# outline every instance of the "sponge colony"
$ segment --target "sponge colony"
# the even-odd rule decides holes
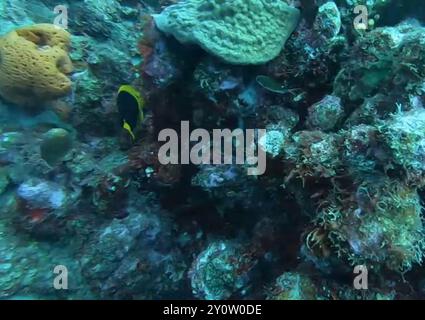
[[[280,53],[287,40],[298,24],[300,14],[298,9],[289,6],[281,0],[231,0],[227,1],[219,0],[187,0],[168,7],[161,14],[153,15],[156,25],[162,32],[172,35],[182,43],[197,44],[210,53],[221,58],[225,61],[232,64],[261,64],[270,61]]]
[[[67,75],[72,72],[72,63],[68,55],[68,51],[70,44],[70,34],[66,31],[60,28],[50,24],[39,24],[31,26],[17,29],[0,38],[0,95],[6,100],[13,103],[25,106],[32,106],[56,99],[66,95],[71,92],[71,82]]]

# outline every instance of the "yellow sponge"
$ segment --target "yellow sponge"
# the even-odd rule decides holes
[[[34,106],[67,95],[71,90],[71,82],[67,75],[73,71],[72,63],[68,55],[70,43],[70,34],[66,31],[60,28],[50,24],[38,24],[32,26],[21,28],[13,31],[0,38],[0,95],[6,100],[19,105],[28,106]]]

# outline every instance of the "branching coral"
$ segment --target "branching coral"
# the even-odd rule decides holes
[[[365,263],[370,266],[379,269],[385,266],[390,270],[402,272],[408,270],[416,263],[421,263],[425,248],[423,239],[424,229],[421,218],[421,212],[422,208],[419,197],[415,189],[411,189],[399,183],[395,183],[385,178],[379,179],[375,177],[367,180],[358,185],[353,197],[341,197],[340,193],[336,192],[331,195],[328,201],[329,205],[320,212],[316,219],[317,229],[306,237],[307,248],[326,259],[331,254],[345,262],[354,265]],[[317,246],[322,246],[327,248],[328,255],[323,255],[324,250],[316,251]],[[319,238],[317,230],[322,230]]]
[[[383,123],[379,129],[386,143],[391,151],[391,161],[400,166],[404,171],[407,182],[421,186],[425,185],[425,109],[420,109],[415,109],[409,112],[396,114],[388,121]]]

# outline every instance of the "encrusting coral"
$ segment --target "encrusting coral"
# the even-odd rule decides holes
[[[280,1],[249,0],[219,1],[190,0],[168,7],[161,14],[153,15],[158,28],[165,33],[174,35],[180,42],[185,43],[197,44],[207,51],[232,64],[260,64],[270,61],[280,53],[286,41],[297,26],[300,14],[298,9],[291,7]]]
[[[73,140],[71,134],[67,130],[60,128],[53,128],[48,131],[43,135],[43,139],[40,146],[41,157],[50,165],[53,166],[60,162],[66,155],[70,151],[72,147]]]
[[[71,91],[71,81],[67,76],[72,70],[72,63],[68,55],[68,49],[70,45],[70,34],[66,31],[60,28],[50,24],[39,24],[22,28],[13,31],[0,38],[0,94],[5,100],[19,105],[28,106],[33,106],[65,96]]]

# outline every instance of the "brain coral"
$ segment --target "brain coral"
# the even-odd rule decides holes
[[[40,103],[58,98],[69,93],[71,89],[71,80],[65,75],[72,71],[72,63],[67,52],[70,45],[70,37],[69,33],[62,29],[50,24],[39,24],[28,27],[21,28],[11,32],[0,38],[0,94],[4,99],[16,104],[26,106],[32,106]]]
[[[280,53],[286,41],[297,26],[299,19],[299,10],[289,6],[281,0],[187,0],[166,8],[161,14],[153,15],[156,25],[162,32],[172,35],[181,42],[197,44],[210,53],[219,57],[232,64],[261,64],[270,61]]]

